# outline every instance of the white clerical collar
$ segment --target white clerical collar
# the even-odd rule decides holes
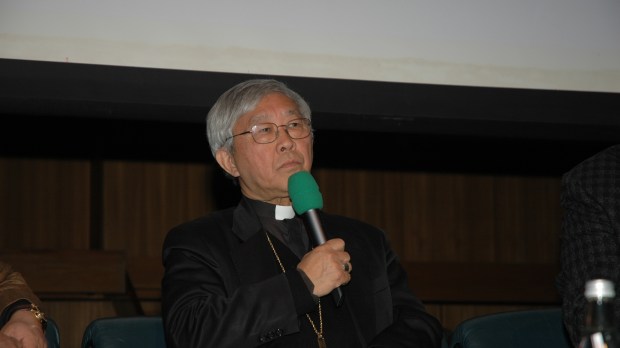
[[[290,219],[294,217],[296,215],[292,206],[286,206],[276,205],[275,208],[275,219],[278,220]]]

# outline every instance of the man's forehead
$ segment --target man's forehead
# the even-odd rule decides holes
[[[260,111],[254,115],[252,112],[248,113],[248,119],[247,117],[248,122],[252,123],[271,122],[271,121],[275,115],[269,112]],[[300,116],[301,114],[297,108],[293,108],[291,109],[285,109],[279,113],[283,116]]]

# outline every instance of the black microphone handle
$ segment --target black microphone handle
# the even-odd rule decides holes
[[[309,209],[303,216],[305,217],[306,227],[308,231],[311,234],[316,246],[317,245],[325,244],[326,240],[325,235],[317,212],[315,209]],[[343,298],[342,288],[338,287],[332,290],[332,294],[337,307],[341,307]]]

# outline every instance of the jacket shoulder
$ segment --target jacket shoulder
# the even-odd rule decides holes
[[[231,226],[234,208],[230,208],[223,210],[215,211],[203,216],[179,224],[171,228],[167,234],[164,243],[164,247],[184,242],[196,242],[201,239],[208,238],[215,235],[221,235],[221,232]]]

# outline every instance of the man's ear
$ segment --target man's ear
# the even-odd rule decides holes
[[[238,177],[239,173],[235,164],[234,158],[228,150],[222,148],[218,150],[217,149],[215,158],[219,165],[229,174],[234,177]]]

